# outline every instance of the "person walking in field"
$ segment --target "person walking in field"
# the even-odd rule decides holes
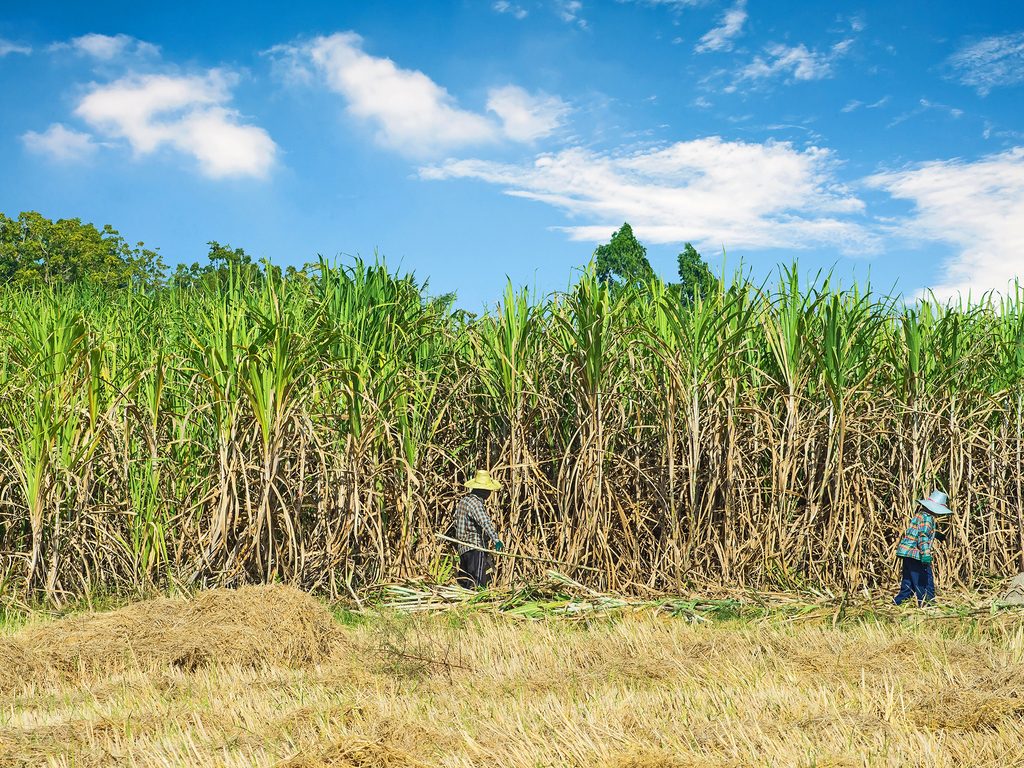
[[[932,566],[934,540],[944,541],[952,511],[948,508],[948,495],[935,489],[927,499],[918,500],[918,508],[901,540],[896,553],[902,563],[902,578],[900,590],[894,598],[894,604],[899,605],[914,596],[920,605],[931,602],[936,596]]]
[[[493,491],[500,489],[500,483],[491,477],[488,471],[480,470],[465,485],[468,491],[455,505],[454,538],[458,540],[459,565],[458,584],[468,589],[486,587],[489,581],[493,559],[490,553],[482,551],[485,547],[485,538],[490,541],[494,550],[500,552],[504,546],[486,509],[486,501]]]

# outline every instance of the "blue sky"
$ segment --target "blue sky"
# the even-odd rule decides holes
[[[127,237],[158,248],[168,262],[204,260],[208,240],[219,240],[285,266],[342,254],[380,255],[430,280],[434,292],[456,291],[469,309],[495,301],[508,278],[543,292],[565,288],[599,242],[626,220],[647,245],[654,269],[671,279],[682,243],[692,241],[715,269],[743,264],[759,277],[796,258],[805,273],[831,268],[841,280],[865,279],[911,296],[925,287],[943,296],[1003,288],[1024,268],[1024,2],[779,3],[762,0],[467,0],[448,2],[236,2],[6,4],[0,15],[1,144],[0,211],[10,215],[26,210],[114,225]]]

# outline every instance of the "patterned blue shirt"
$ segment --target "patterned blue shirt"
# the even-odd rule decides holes
[[[896,556],[907,557],[918,560],[924,563],[932,562],[933,544],[935,537],[935,518],[920,508],[912,519],[897,549]]]

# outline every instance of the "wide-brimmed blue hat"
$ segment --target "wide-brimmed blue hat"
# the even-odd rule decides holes
[[[920,499],[919,503],[932,513],[936,515],[951,515],[952,511],[948,506],[949,497],[946,493],[934,489],[927,499]]]

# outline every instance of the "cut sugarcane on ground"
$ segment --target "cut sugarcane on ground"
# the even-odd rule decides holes
[[[35,615],[0,635],[0,668],[19,672],[0,689],[0,764],[7,766],[503,766],[530,768],[537,766],[1004,766],[1016,764],[1024,734],[1024,616],[975,603],[905,611],[874,601],[829,596],[736,594],[645,602],[588,592],[566,579],[515,591],[471,592],[422,584],[395,585],[363,597],[363,610],[332,608],[288,587],[259,587],[150,601],[56,619]]]

